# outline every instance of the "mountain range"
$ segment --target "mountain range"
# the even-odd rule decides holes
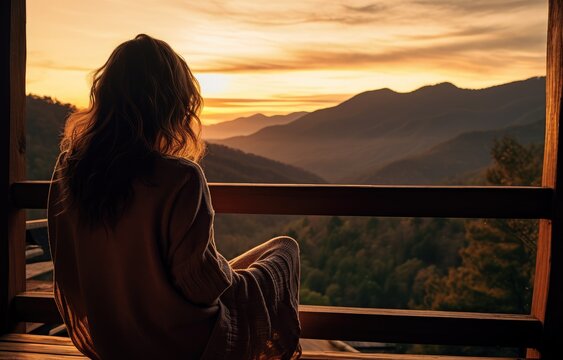
[[[381,178],[386,171],[382,168],[400,160],[413,159],[427,153],[440,144],[454,139],[465,133],[495,131],[510,127],[531,124],[545,117],[545,77],[536,77],[478,90],[459,88],[449,82],[423,87],[409,93],[400,93],[387,89],[382,89],[361,93],[336,106],[315,111],[286,124],[265,127],[253,134],[212,141],[231,147],[304,168],[319,175],[330,182],[370,181]],[[437,181],[438,176],[434,176],[432,182]]]
[[[296,167],[251,154],[246,154],[240,150],[232,149],[222,145],[208,144],[207,153],[202,163],[208,180],[214,182],[251,182],[274,183],[325,183],[323,179],[316,175]],[[65,121],[69,114],[77,109],[74,106],[57,101],[49,97],[41,97],[34,95],[28,95],[26,99],[27,153],[27,178],[33,180],[50,180],[55,161],[59,151],[58,145]]]
[[[254,114],[250,116],[237,118],[233,120],[222,122],[217,124],[204,126],[202,132],[203,139],[222,139],[235,136],[249,135],[265,127],[275,125],[282,125],[293,121],[307,114],[307,112],[301,111],[283,115],[279,115],[267,116],[261,113]]]
[[[542,143],[544,134],[545,98],[545,78],[539,77],[479,90],[461,89],[449,83],[427,86],[409,93],[398,93],[388,89],[375,90],[359,94],[336,106],[309,113],[301,112],[269,117],[259,114],[208,127],[219,130],[214,134],[236,132],[235,125],[239,124],[241,132],[256,131],[249,135],[208,141],[208,150],[202,164],[210,182],[321,183],[332,182],[370,184],[464,184],[471,178],[483,171],[491,162],[490,152],[494,140],[508,135],[523,143]],[[27,99],[27,166],[29,179],[49,179],[58,151],[58,141],[65,119],[76,107],[47,98],[30,95]]]

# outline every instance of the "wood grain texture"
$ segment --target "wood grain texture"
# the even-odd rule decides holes
[[[0,342],[7,342],[30,343],[38,343],[50,345],[69,346],[75,347],[70,338],[61,336],[36,335],[30,334],[20,334],[8,333],[0,336]]]
[[[516,347],[523,346],[534,347],[539,344],[541,332],[541,323],[530,315],[495,314],[455,312],[402,310],[311,306],[301,305],[299,310],[302,327],[302,337],[313,339],[376,341],[385,342],[444,344],[510,346]],[[22,321],[55,323],[62,322],[51,293],[25,293],[17,296],[15,303],[15,308],[18,319]]]
[[[11,315],[10,304],[14,296],[25,289],[25,212],[15,208],[9,199],[11,183],[25,179],[25,71],[26,53],[25,0],[1,1],[0,8],[0,149],[0,161],[5,171],[0,172],[2,190],[4,199],[1,203],[0,224],[0,333],[14,329],[15,324]]]
[[[554,204],[552,220],[541,220],[540,225],[540,232],[538,244],[532,308],[532,315],[544,322],[544,335],[542,339],[541,354],[541,359],[560,359],[563,340],[563,210],[563,156],[561,126],[561,113],[563,89],[563,0],[549,0],[549,8],[547,53],[546,104],[546,133],[542,185],[554,189]],[[527,357],[540,358],[540,353],[530,349]]]
[[[19,352],[4,351],[0,351],[0,360],[78,360],[89,359],[85,356],[67,355],[55,354],[43,354],[39,353]]]
[[[82,352],[81,354],[76,347],[72,346],[59,345],[36,343],[4,342],[0,341],[0,351],[23,352],[46,354],[61,355],[75,355],[82,356]]]
[[[538,187],[444,187],[422,186],[371,186],[349,185],[302,185],[236,184],[211,183],[210,188],[213,206],[217,213],[325,215],[412,217],[490,218],[550,218],[552,210],[552,190]],[[18,207],[25,208],[45,208],[49,186],[49,181],[27,181],[15,183],[12,187],[12,196]]]
[[[485,357],[450,356],[440,355],[422,355],[400,354],[380,354],[358,353],[336,352],[329,352],[309,351],[304,353],[301,359],[306,360],[385,360],[516,360],[515,358]]]

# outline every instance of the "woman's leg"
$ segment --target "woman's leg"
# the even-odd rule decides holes
[[[299,254],[299,247],[297,243],[293,238],[286,236],[279,236],[272,239],[253,248],[231,260],[229,262],[233,269],[245,269],[257,261],[276,251],[280,247],[288,250],[296,254]]]
[[[231,319],[235,322],[234,328],[238,329],[233,336],[235,340],[239,337],[246,340],[240,342],[247,345],[235,349],[237,353],[245,352],[252,353],[252,358],[288,360],[299,357],[300,352],[299,343],[300,329],[298,313],[299,280],[300,276],[299,253],[299,246],[295,240],[286,236],[280,236],[272,239],[249,250],[229,262],[233,269],[233,284],[222,296],[221,300],[229,310]]]

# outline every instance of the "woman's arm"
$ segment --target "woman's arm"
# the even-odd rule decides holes
[[[204,305],[215,304],[220,295],[232,284],[232,270],[225,258],[217,252],[214,240],[213,224],[214,212],[211,206],[208,186],[202,171],[197,164],[188,165],[189,174],[185,183],[175,200],[170,223],[170,245],[168,254],[172,278],[175,284],[187,299],[194,303]]]

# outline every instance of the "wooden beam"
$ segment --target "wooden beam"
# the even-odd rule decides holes
[[[541,326],[538,320],[528,315],[498,314],[434,311],[382,309],[313,306],[300,306],[300,318],[303,329],[302,337],[307,338],[367,341],[400,343],[463,345],[503,346],[512,347],[528,346],[533,347],[538,345],[541,332]]]
[[[422,186],[371,186],[349,185],[291,185],[210,183],[210,188],[214,209],[218,213],[321,215],[377,216],[390,217],[440,217],[463,218],[550,218],[552,206],[552,189],[536,187],[444,187]],[[49,185],[49,181],[26,181],[12,184],[12,197],[16,205],[22,208],[45,208]]]
[[[10,311],[10,305],[15,295],[20,292],[25,290],[25,212],[14,207],[10,199],[10,191],[12,183],[25,179],[25,128],[24,124],[25,98],[26,31],[25,18],[25,0],[6,0],[0,2],[0,135],[0,163],[4,170],[0,172],[3,196],[1,201],[0,226],[0,333],[14,329],[13,315]]]
[[[316,339],[371,341],[402,343],[413,343],[523,347],[536,347],[539,343],[542,329],[540,321],[528,315],[494,314],[455,312],[356,308],[314,306],[301,305],[299,310],[302,327],[302,337]],[[17,296],[15,303],[15,310],[19,321],[56,323],[62,321],[55,304],[52,294],[44,293],[25,293]]]
[[[552,220],[541,220],[540,225],[540,231],[538,244],[532,306],[532,315],[544,322],[544,336],[542,340],[541,353],[541,359],[560,359],[561,347],[563,340],[563,157],[561,125],[561,118],[563,87],[563,0],[549,0],[549,11],[547,49],[546,108],[546,133],[542,185],[554,189],[554,212]],[[540,358],[540,353],[533,351],[528,351],[528,357]]]
[[[14,311],[16,318],[20,321],[43,323],[62,323],[63,321],[59,313],[52,293],[42,292],[25,292],[16,296],[14,303]]]
[[[305,360],[526,360],[521,358],[493,357],[456,356],[440,355],[429,355],[407,354],[395,354],[373,353],[355,353],[345,352],[323,351],[304,351],[300,359]],[[0,360],[2,360],[1,355]]]

